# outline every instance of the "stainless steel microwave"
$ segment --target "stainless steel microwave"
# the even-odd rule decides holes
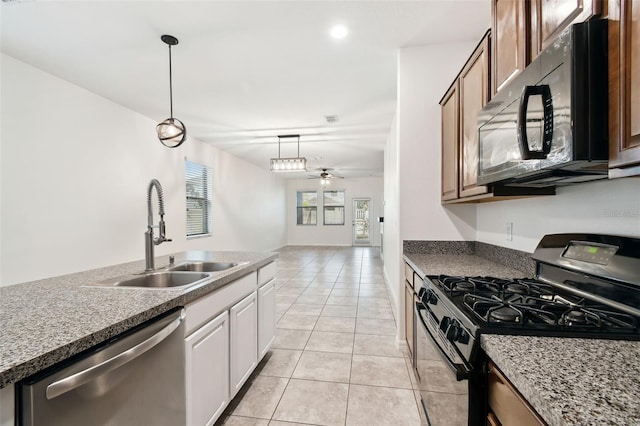
[[[606,178],[608,166],[608,101],[607,20],[595,20],[570,26],[511,83],[500,91],[482,110],[478,118],[479,148],[478,183],[510,186],[539,187],[563,185]]]

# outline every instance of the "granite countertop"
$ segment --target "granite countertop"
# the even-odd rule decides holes
[[[426,275],[437,275],[441,274],[465,276],[492,276],[500,278],[523,278],[528,276],[519,270],[505,266],[481,257],[475,255],[461,254],[404,254],[405,259],[420,276],[422,278]]]
[[[144,261],[134,262],[0,288],[0,388],[7,386],[109,339],[175,307],[183,306],[277,259],[278,253],[190,251],[176,254],[176,263],[186,260],[223,261],[242,262],[240,266],[224,271],[212,273],[211,280],[202,285],[186,289],[163,289],[84,287],[88,284],[126,274],[143,272]],[[168,265],[168,256],[156,257],[156,266]]]
[[[551,426],[574,425],[640,425],[640,341],[564,338],[483,334],[480,339],[482,348],[543,419]],[[475,255],[465,254],[423,254],[405,253],[404,258],[420,276],[442,274],[468,276],[481,275],[515,278],[530,275]]]
[[[550,425],[640,425],[640,342],[590,339],[489,335],[482,335],[481,340],[482,348],[511,382],[545,421]]]

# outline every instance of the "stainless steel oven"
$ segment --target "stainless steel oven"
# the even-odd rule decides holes
[[[640,238],[590,234],[556,234],[544,236],[532,256],[537,263],[535,278],[426,275],[415,306],[415,355],[420,394],[429,425],[485,425],[487,421],[487,360],[479,344],[481,335],[489,333],[502,334],[640,340]]]
[[[418,302],[415,306],[416,326],[415,330],[416,342],[414,354],[422,404],[429,426],[466,426],[468,422],[468,400],[469,396],[468,371],[457,354],[446,343],[431,313]]]

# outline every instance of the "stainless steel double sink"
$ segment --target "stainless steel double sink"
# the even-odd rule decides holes
[[[134,274],[121,276],[91,284],[88,286],[107,287],[128,287],[158,289],[180,288],[200,284],[210,278],[214,272],[224,271],[235,267],[241,265],[241,263],[233,262],[216,262],[194,261],[187,261],[176,265],[168,267],[161,271],[153,271],[140,274]]]

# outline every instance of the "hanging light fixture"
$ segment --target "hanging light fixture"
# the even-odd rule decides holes
[[[187,133],[185,125],[179,120],[173,117],[172,92],[172,72],[171,47],[178,44],[178,39],[170,35],[162,35],[161,40],[169,46],[169,59],[170,105],[170,118],[169,118],[158,124],[156,128],[158,137],[162,144],[170,148],[174,148],[180,146],[186,139]]]
[[[302,172],[306,171],[306,158],[300,156],[299,146],[300,140],[300,135],[278,135],[278,158],[271,158],[270,163],[271,172]],[[282,138],[297,138],[298,150],[298,156],[294,158],[280,158],[280,146]]]

